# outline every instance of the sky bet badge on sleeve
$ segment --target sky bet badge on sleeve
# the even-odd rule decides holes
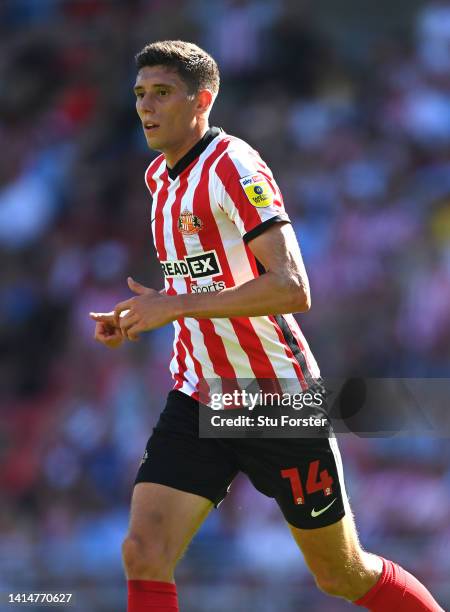
[[[240,179],[240,182],[250,203],[256,207],[267,207],[273,203],[273,192],[265,177],[262,174],[256,173],[255,174],[246,176]]]

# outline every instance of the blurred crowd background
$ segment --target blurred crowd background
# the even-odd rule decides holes
[[[450,2],[380,2],[276,0],[3,0],[0,4],[0,250],[2,264],[0,350],[0,590],[73,591],[76,612],[124,612],[125,590],[119,547],[126,530],[132,484],[145,444],[171,385],[167,370],[173,335],[170,326],[147,335],[139,341],[112,352],[94,342],[89,310],[108,310],[129,295],[126,276],[159,290],[163,282],[151,242],[150,199],[142,176],[154,154],[147,149],[134,108],[134,54],[149,40],[183,38],[202,45],[216,57],[222,72],[221,92],[211,122],[250,142],[274,170],[299,238],[312,285],[312,311],[298,318],[324,373],[331,376],[446,377],[450,364]],[[450,442],[429,437],[372,439],[345,435],[341,441],[347,485],[364,545],[399,562],[425,580],[445,609],[450,609]],[[177,572],[183,612],[275,612],[340,612],[351,607],[319,593],[291,539],[277,507],[239,477],[221,508],[210,515]]]

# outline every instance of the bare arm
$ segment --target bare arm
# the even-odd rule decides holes
[[[218,293],[188,294],[177,296],[179,317],[185,316],[197,318],[213,318],[268,315],[307,311],[310,306],[310,298],[309,283],[296,237],[291,225],[287,223],[274,225],[250,242],[249,246],[258,261],[263,265],[266,273],[239,286],[225,289]]]
[[[136,339],[140,333],[157,328],[182,317],[209,318],[249,317],[303,311],[309,310],[310,304],[309,284],[297,241],[291,225],[279,223],[274,225],[249,243],[250,248],[259,262],[264,266],[266,273],[239,286],[208,294],[187,294],[174,296],[162,295],[153,289],[147,288],[129,278],[129,288],[138,295],[115,306],[115,325],[121,329],[124,336],[132,340]],[[93,319],[97,320],[103,315],[95,315]]]

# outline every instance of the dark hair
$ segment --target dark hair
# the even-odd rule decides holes
[[[160,41],[148,44],[135,56],[136,65],[138,70],[146,66],[162,65],[175,70],[187,85],[189,93],[195,93],[202,89],[209,89],[214,95],[218,92],[220,80],[219,70],[216,62],[208,53],[193,43],[176,40],[174,41]]]

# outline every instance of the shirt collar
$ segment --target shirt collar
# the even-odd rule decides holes
[[[217,127],[210,127],[199,141],[177,162],[173,168],[167,168],[169,179],[174,180],[203,152],[212,141],[215,138],[222,132],[222,129]]]

